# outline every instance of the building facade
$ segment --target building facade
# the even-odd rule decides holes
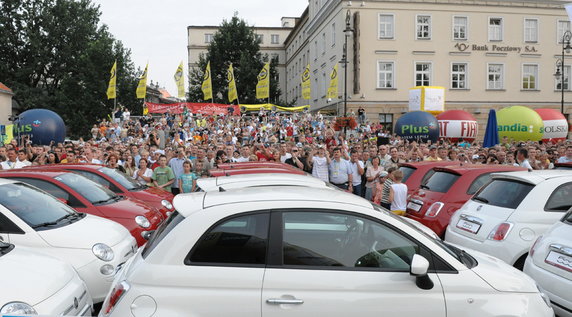
[[[474,115],[481,124],[481,136],[484,131],[488,110],[492,108],[497,110],[512,105],[561,109],[561,87],[565,93],[564,113],[569,116],[572,111],[570,79],[572,56],[565,56],[563,87],[559,76],[555,77],[563,49],[562,41],[565,31],[570,30],[570,23],[562,1],[536,0],[372,0],[364,1],[310,0],[309,5],[284,43],[286,62],[286,100],[295,100],[297,105],[310,104],[312,110],[329,110],[339,114],[343,113],[344,85],[347,81],[347,112],[362,106],[366,109],[368,120],[385,122],[390,129],[400,115],[408,111],[409,89],[416,86],[445,86],[446,110],[455,109],[465,110]],[[327,98],[326,94],[334,64],[344,60],[344,44],[347,39],[347,78],[343,63],[339,65],[339,79],[338,98]],[[312,86],[311,100],[301,99],[300,79],[304,69],[309,63]]]
[[[9,119],[12,115],[12,98],[14,94],[11,89],[0,82],[0,125],[6,125],[11,124],[10,119]]]

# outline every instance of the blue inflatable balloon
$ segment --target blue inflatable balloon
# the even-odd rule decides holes
[[[412,141],[423,142],[432,141],[433,143],[438,141],[439,135],[438,119],[431,114],[423,111],[414,111],[405,114],[398,119],[395,125],[394,132],[396,134],[404,139]]]
[[[66,134],[66,128],[63,120],[58,114],[50,110],[44,109],[32,109],[26,111],[19,115],[17,122],[15,122],[14,131],[14,137],[25,135],[28,135],[33,144],[40,145],[50,145],[51,142],[59,143],[64,142]]]

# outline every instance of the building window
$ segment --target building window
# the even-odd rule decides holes
[[[468,18],[464,16],[454,16],[453,19],[453,39],[456,40],[467,40]]]
[[[502,64],[488,64],[488,72],[487,70],[488,77],[487,82],[488,80],[487,89],[503,89],[504,73],[504,65]]]
[[[322,54],[323,56],[326,52],[326,34],[324,33],[322,33]]]
[[[569,81],[571,69],[572,69],[570,65],[565,65],[564,68],[564,75],[563,86],[564,90],[569,91],[570,89]],[[563,77],[559,76],[555,78],[556,82],[556,87],[555,89],[559,91],[563,89],[562,88],[561,82],[562,78]],[[562,72],[562,69],[559,70]]]
[[[256,34],[256,40],[257,40],[259,44],[263,44],[263,35],[261,34]]]
[[[426,15],[419,15],[415,18],[417,19],[416,28],[416,35],[417,39],[431,39],[431,17]]]
[[[489,18],[489,30],[488,28],[489,41],[502,41],[503,39],[503,31],[502,18]]]
[[[379,121],[382,126],[384,131],[393,131],[393,114],[384,113],[380,113],[379,116]]]
[[[205,34],[204,37],[204,42],[207,43],[207,44],[212,42],[213,40],[213,34]]]
[[[528,43],[537,43],[538,41],[538,19],[525,19],[524,22],[524,41]]]
[[[380,14],[379,17],[379,39],[393,39],[394,37],[394,15],[390,14]]]
[[[534,64],[524,64],[522,70],[522,89],[525,90],[537,90],[538,88],[538,65]]]
[[[451,75],[451,88],[454,89],[467,89],[467,64],[465,63],[454,63],[452,64]]]
[[[415,65],[415,86],[430,86],[431,84],[431,80],[432,64],[429,62],[416,62]]]
[[[327,80],[326,73],[323,73],[322,76],[322,84],[320,88],[321,92],[321,96],[324,97],[326,96],[328,87],[329,85],[329,81]]]
[[[331,28],[331,38],[332,46],[335,46],[336,40],[336,27],[335,23],[332,23]]]
[[[277,34],[271,34],[271,44],[279,44],[279,35]]]
[[[271,55],[271,59],[277,63],[281,62],[280,61],[279,58],[279,54],[275,53],[272,53]]]
[[[318,49],[318,42],[317,39],[314,43],[315,58],[313,59],[316,61],[318,57],[319,52]]]
[[[565,32],[568,31],[570,31],[570,21],[560,20],[557,23],[557,40],[558,44],[562,44],[563,37]]]
[[[394,88],[394,62],[380,61],[378,61],[378,79],[377,88]]]

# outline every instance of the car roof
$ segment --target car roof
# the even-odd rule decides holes
[[[104,166],[105,165],[86,163],[61,163],[57,164],[51,164],[35,166],[30,166],[23,169],[48,169],[46,168],[53,169],[65,169],[69,167],[77,167],[93,169],[98,169]]]
[[[15,183],[18,181],[8,179],[4,179],[0,178],[0,186],[3,185]]]
[[[400,163],[399,166],[404,166],[408,167],[415,168],[423,166],[441,166],[454,165],[459,164],[452,161],[423,161],[419,162],[416,162]]]
[[[271,186],[267,187],[256,187],[244,188],[220,192],[216,191],[212,192],[204,192],[176,195],[172,203],[179,213],[186,217],[198,211],[220,205],[244,203],[257,202],[273,202],[272,206],[276,209],[280,207],[279,201],[304,201],[323,202],[355,205],[369,208],[373,208],[370,202],[353,194],[332,190],[328,188],[300,187],[292,186]]]
[[[511,179],[526,182],[535,185],[539,184],[545,181],[550,179],[561,178],[568,178],[572,181],[572,172],[563,170],[538,170],[536,171],[522,171],[506,173],[495,173],[492,177],[496,179]]]
[[[247,174],[224,176],[214,178],[216,185],[222,185],[240,182],[260,182],[264,181],[273,183],[278,184],[281,182],[289,181],[296,182],[304,182],[320,184],[326,183],[319,179],[306,175],[295,174],[279,173],[265,173],[263,174]],[[198,181],[210,179],[203,178],[198,180]]]
[[[526,171],[526,168],[512,166],[510,165],[495,165],[473,164],[466,164],[468,165],[452,166],[448,166],[434,167],[433,169],[437,171],[443,171],[457,174],[462,175],[474,171],[481,171],[484,173],[488,172],[517,171]]]
[[[74,173],[72,172],[67,170],[61,169],[56,169],[42,170],[22,168],[23,169],[16,169],[0,171],[0,177],[4,177],[9,174],[18,175],[16,176],[33,175],[37,175],[49,177],[53,178],[64,173]]]

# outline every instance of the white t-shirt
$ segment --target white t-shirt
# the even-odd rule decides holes
[[[145,180],[138,175],[139,169],[138,169],[134,171],[133,178],[141,184],[144,185],[147,183]],[[143,174],[143,176],[148,177],[152,177],[153,175],[153,170],[149,168],[147,168]]]
[[[281,155],[280,159],[282,163],[285,163],[286,160],[292,157],[291,153],[286,153],[285,155]]]
[[[26,166],[25,164],[19,161],[13,162],[12,162],[8,160],[1,163],[2,169],[5,170],[15,169],[22,168]]]
[[[329,173],[328,169],[327,158],[325,157],[314,156],[313,158],[313,162],[312,175],[313,176],[326,182],[329,182]]]
[[[358,173],[358,164],[359,164],[363,171],[364,165],[363,161],[359,160],[355,163],[350,163],[352,167],[352,183],[354,187],[357,186],[359,186],[361,183],[362,176]]]
[[[396,184],[395,183],[391,185],[394,194],[393,198],[393,202],[391,204],[391,208],[390,206],[391,211],[405,211],[406,209],[407,191],[407,185],[406,185],[402,183]]]

